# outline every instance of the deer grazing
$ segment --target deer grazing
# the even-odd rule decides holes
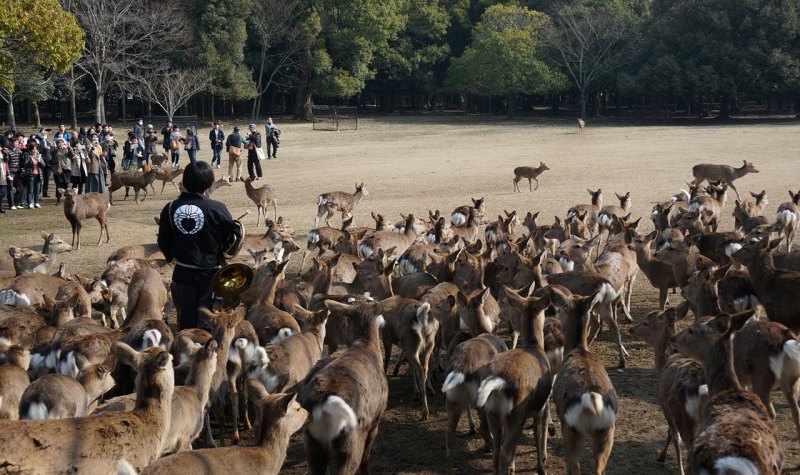
[[[518,167],[514,169],[514,176],[513,183],[514,191],[521,192],[519,188],[518,183],[523,179],[527,179],[529,182],[529,191],[534,191],[531,181],[535,181],[537,184],[536,190],[538,190],[539,183],[538,178],[543,172],[551,169],[543,162],[537,167],[530,167],[528,166]]]
[[[328,300],[324,304],[330,309],[335,308],[351,319],[359,338],[351,347],[333,356],[330,362],[310,374],[298,387],[298,402],[310,413],[310,419],[305,430],[306,450],[310,473],[317,475],[326,474],[330,458],[335,460],[339,473],[368,473],[369,458],[388,399],[388,385],[384,372],[379,330],[382,320],[382,304],[373,302],[350,305]]]
[[[703,365],[710,398],[703,413],[704,417],[697,430],[693,445],[689,453],[689,463],[697,473],[743,473],[771,475],[780,473],[783,465],[783,456],[775,426],[766,408],[758,397],[742,388],[734,370],[733,337],[754,314],[751,310],[737,315],[721,315],[705,322],[696,322],[675,337],[676,346],[681,353],[699,360]]]
[[[152,348],[140,353],[119,341],[115,346],[115,353],[119,358],[137,369],[136,388],[137,399],[135,409],[130,412],[120,412],[68,419],[36,421],[0,421],[0,464],[7,473],[44,473],[57,474],[80,473],[108,473],[122,459],[126,459],[135,470],[140,470],[154,461],[159,455],[170,423],[171,400],[174,384],[172,357],[168,352],[158,348]]]
[[[549,286],[552,301],[566,316],[564,349],[568,353],[557,375],[553,390],[553,397],[561,424],[569,475],[579,475],[583,438],[591,437],[595,460],[595,473],[600,474],[604,473],[613,446],[618,402],[617,394],[601,361],[588,350],[588,326],[592,309],[603,298],[599,292],[587,297],[573,296],[566,289]]]
[[[267,206],[272,205],[274,213],[274,218],[277,222],[277,208],[274,188],[270,184],[266,184],[256,189],[252,185],[254,178],[250,177],[244,180],[245,190],[247,195],[254,203],[257,207],[258,214],[256,227],[258,227],[262,216],[263,215],[266,226],[266,212]]]
[[[730,187],[736,194],[738,199],[740,199],[739,193],[734,184],[735,180],[744,176],[750,173],[759,173],[753,163],[743,160],[743,165],[737,169],[728,165],[710,164],[706,163],[695,165],[692,170],[694,180],[690,183],[697,186],[705,180],[710,182],[715,181],[722,181]]]
[[[778,208],[776,217],[777,221],[782,227],[782,231],[785,237],[785,248],[786,252],[791,252],[791,246],[799,223],[800,225],[800,191],[792,193],[790,189],[789,193],[791,201],[782,203]]]
[[[365,184],[361,183],[355,185],[356,190],[355,193],[351,193],[339,191],[324,193],[318,196],[316,201],[318,208],[314,226],[315,228],[318,226],[320,218],[324,218],[327,226],[330,226],[330,219],[337,210],[341,212],[343,222],[350,216],[354,207],[362,201],[369,193]]]
[[[106,213],[110,206],[108,199],[104,194],[96,193],[87,193],[78,195],[76,189],[71,187],[67,190],[59,189],[59,193],[65,195],[64,208],[64,213],[67,219],[71,224],[73,236],[72,241],[72,247],[76,250],[80,250],[80,232],[85,219],[96,218],[100,226],[100,236],[97,244],[99,245],[102,239],[103,231],[105,231],[107,240],[106,242],[110,242]]]
[[[549,412],[548,402],[554,379],[544,347],[544,311],[550,304],[549,294],[539,297],[521,297],[506,286],[505,290],[509,299],[523,314],[522,336],[521,347],[497,354],[489,364],[487,373],[478,390],[477,406],[484,409],[492,437],[494,474],[515,473],[515,454],[525,421],[532,415],[534,427],[534,435],[537,451],[537,472],[544,475],[544,462],[547,456],[547,424]]]

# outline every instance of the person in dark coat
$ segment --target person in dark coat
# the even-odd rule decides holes
[[[209,134],[209,138],[212,151],[212,161],[211,163],[213,167],[219,169],[221,164],[221,152],[224,145],[225,135],[221,129],[219,122],[215,122],[213,128]]]
[[[225,205],[206,196],[206,192],[214,182],[213,170],[207,162],[199,161],[188,164],[183,174],[183,185],[186,190],[175,200],[167,204],[161,212],[157,242],[167,261],[175,261],[176,265],[172,277],[171,293],[178,315],[179,330],[200,327],[197,310],[200,306],[211,310],[213,301],[212,279],[222,265],[221,252],[224,248],[230,248],[230,244],[242,239],[241,229],[234,221]]]
[[[262,144],[261,139],[261,134],[256,129],[256,124],[250,124],[249,127],[250,132],[247,138],[248,144],[248,158],[247,165],[249,177],[252,179],[259,180],[262,178],[262,170],[257,150],[261,148]]]
[[[266,139],[267,145],[266,154],[268,158],[277,158],[277,150],[279,145],[279,141],[280,131],[274,123],[271,117],[269,117],[265,125],[266,131]]]

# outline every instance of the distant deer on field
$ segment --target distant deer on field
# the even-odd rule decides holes
[[[534,168],[526,166],[514,168],[515,177],[513,181],[514,191],[521,192],[518,185],[519,181],[525,178],[529,181],[529,187],[530,191],[535,191],[532,188],[532,181],[536,181],[537,185],[537,190],[539,185],[537,177],[547,170],[551,170],[541,161],[539,167]]]
[[[579,133],[581,136],[584,132],[585,127],[586,123],[585,122],[582,118],[578,118],[577,121],[578,123]]]

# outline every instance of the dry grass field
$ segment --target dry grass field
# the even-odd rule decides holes
[[[772,219],[779,203],[787,200],[787,190],[800,187],[796,140],[800,127],[794,122],[770,122],[750,124],[635,125],[589,122],[584,135],[578,135],[574,119],[509,121],[470,117],[414,117],[362,118],[358,131],[312,132],[310,124],[279,124],[283,131],[278,160],[263,161],[265,180],[276,188],[279,214],[288,219],[297,232],[295,239],[302,245],[316,213],[315,198],[321,191],[353,191],[355,182],[366,182],[370,194],[355,211],[356,225],[371,225],[370,211],[380,212],[394,221],[402,211],[427,217],[428,210],[438,209],[447,214],[458,205],[470,203],[470,197],[486,197],[488,218],[507,210],[540,211],[546,223],[555,215],[564,216],[571,205],[588,201],[587,188],[603,188],[607,204],[615,201],[613,193],[632,192],[634,216],[642,216],[642,230],[652,230],[648,215],[654,202],[668,198],[692,178],[691,166],[702,161],[740,165],[743,159],[754,162],[761,172],[736,181],[740,192],[767,190],[771,201],[766,214]],[[624,372],[616,370],[616,351],[606,332],[592,348],[602,356],[620,398],[616,440],[608,468],[608,474],[649,474],[676,473],[672,450],[665,465],[655,461],[666,434],[666,424],[655,402],[656,381],[651,350],[631,338],[622,324],[626,346],[632,355]],[[413,400],[411,378],[403,371],[398,378],[389,378],[389,403],[371,459],[373,473],[442,473],[445,466],[445,411],[441,394],[430,399],[432,415],[426,423],[419,423],[419,404]],[[62,255],[69,271],[94,276],[102,271],[107,255],[124,244],[154,242],[156,229],[152,219],[177,192],[169,186],[162,195],[151,195],[139,205],[115,192],[117,203],[109,213],[111,243],[95,246],[99,230],[95,220],[84,225],[82,250]],[[0,217],[0,246],[41,247],[40,230],[54,231],[69,242],[70,227],[51,197],[42,201],[42,209],[10,211]],[[489,473],[492,459],[482,453],[478,435],[458,439],[456,469],[461,473]],[[778,419],[788,473],[798,471],[800,447],[783,398],[776,392]],[[243,222],[255,234],[255,209],[240,184],[218,190],[213,197],[226,203],[235,217],[252,208],[253,212]],[[538,164],[542,160],[552,169],[540,176],[540,189],[531,193],[522,181],[522,193],[512,193],[513,167]],[[634,318],[638,319],[656,307],[656,295],[643,276],[637,280],[633,301]],[[536,468],[532,434],[526,431],[517,454],[517,471],[529,474]],[[284,473],[301,474],[306,470],[301,436],[297,435],[284,467]],[[551,474],[565,473],[560,433],[550,439],[547,469]],[[729,200],[720,230],[732,229],[733,196]],[[210,160],[206,130],[201,130],[201,159]],[[587,445],[583,462],[584,473],[589,472],[593,462]],[[293,256],[289,276],[297,274],[300,254]],[[225,124],[226,133],[234,124]]]

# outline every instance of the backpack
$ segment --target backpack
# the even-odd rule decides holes
[[[170,142],[170,149],[174,151],[180,149],[180,145],[178,140],[176,139],[172,139]]]

